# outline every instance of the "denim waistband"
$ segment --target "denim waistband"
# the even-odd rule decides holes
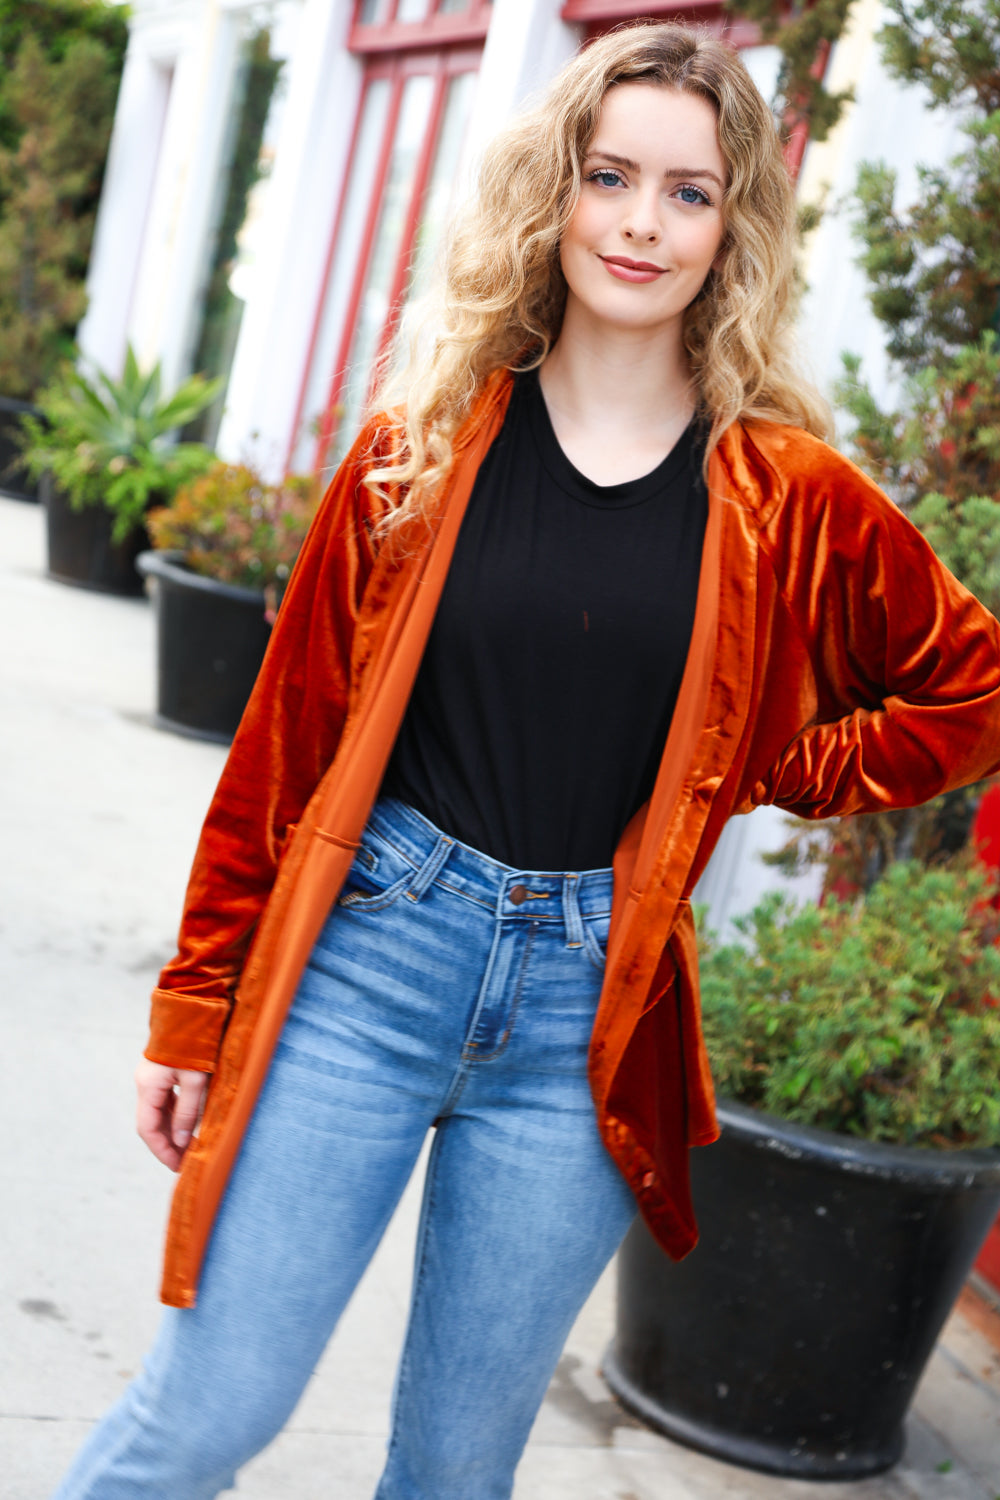
[[[434,881],[496,912],[497,917],[563,921],[572,929],[577,912],[582,917],[606,916],[611,912],[613,879],[611,868],[577,872],[545,872],[514,869],[447,835],[416,810],[397,799],[383,797],[374,805],[368,826],[425,877],[415,883],[423,889]]]

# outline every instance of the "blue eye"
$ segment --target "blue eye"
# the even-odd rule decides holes
[[[678,195],[683,202],[691,204],[701,204],[710,205],[710,200],[705,192],[696,186],[690,185],[685,185],[678,189]]]
[[[619,174],[612,169],[599,169],[587,175],[587,182],[598,182],[605,187],[614,187],[620,185],[622,180]]]

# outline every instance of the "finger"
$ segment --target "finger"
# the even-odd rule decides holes
[[[145,1110],[140,1106],[137,1116],[137,1129],[140,1137],[155,1157],[173,1170],[178,1170],[182,1153],[177,1150],[170,1136],[169,1125],[162,1111]]]
[[[140,1137],[158,1160],[174,1170],[179,1167],[180,1156],[171,1139],[170,1124],[174,1100],[173,1088],[175,1075],[171,1070],[150,1069],[141,1065],[136,1075],[137,1093],[136,1128]]]
[[[182,1153],[189,1143],[194,1129],[199,1119],[207,1081],[206,1074],[185,1071],[179,1073],[180,1082],[174,1099],[172,1139],[176,1148]]]

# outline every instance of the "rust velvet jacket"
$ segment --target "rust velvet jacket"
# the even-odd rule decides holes
[[[661,1245],[676,1258],[693,1248],[697,1235],[689,1189],[687,1149],[717,1138],[712,1086],[701,1034],[691,892],[728,817],[770,802],[808,819],[911,805],[1000,767],[1000,626],[942,567],[920,535],[861,471],[821,442],[793,428],[762,423],[730,428],[709,462],[709,510],[693,631],[682,686],[653,794],[625,829],[615,856],[615,896],[605,978],[590,1049],[590,1077],[600,1131]],[[262,670],[206,819],[187,892],[177,957],[165,967],[154,995],[148,1057],[158,1063],[214,1073],[201,1130],[185,1156],[170,1219],[162,1294],[167,1303],[191,1307],[213,1218],[303,966],[351,864],[401,722],[476,473],[505,413],[511,378],[494,376],[456,441],[456,464],[437,501],[434,529],[421,526],[403,550],[372,540],[379,504],[360,483],[372,438],[363,434],[332,482],[292,577]]]

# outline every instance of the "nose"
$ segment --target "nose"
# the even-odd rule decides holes
[[[658,196],[653,192],[638,192],[630,200],[628,208],[622,227],[624,238],[637,243],[654,244],[660,240],[662,233],[659,211]]]

